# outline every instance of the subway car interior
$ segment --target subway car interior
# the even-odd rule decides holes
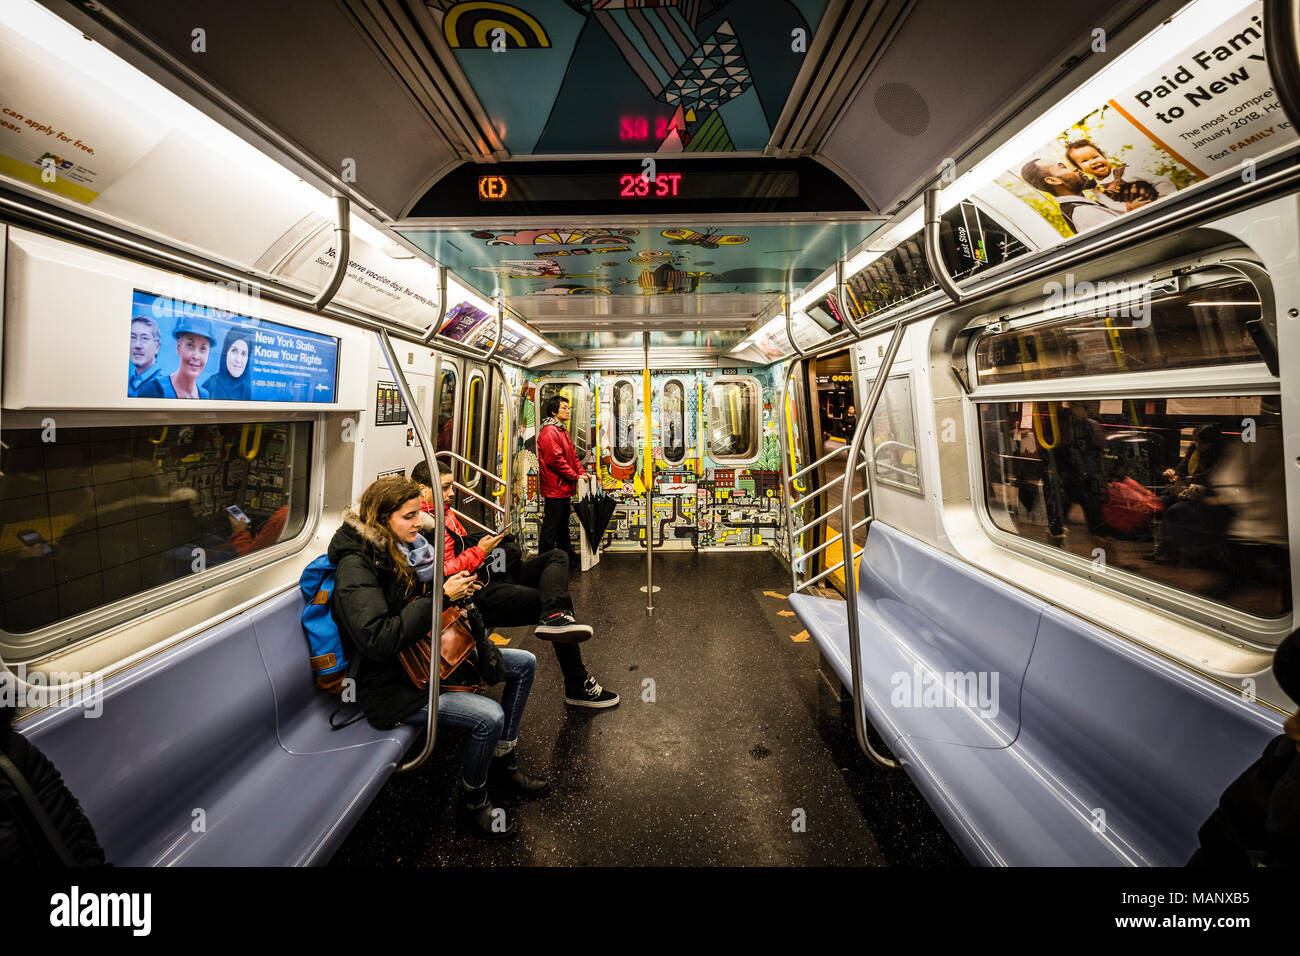
[[[286,0],[282,1],[10,0],[0,6],[0,685],[10,733],[56,768],[106,860],[119,867],[540,865],[1181,867],[1203,852],[1225,790],[1262,758],[1298,790],[1295,662],[1283,667],[1300,568],[1300,147],[1300,4],[1275,0],[1117,0],[1048,9],[1025,0]],[[465,692],[425,655],[402,691],[420,705],[411,720],[377,721],[357,683],[376,651],[350,639],[351,577],[310,577],[349,527],[397,579],[419,567],[423,634],[444,631],[468,543],[481,534],[479,584],[509,580],[543,604],[566,586],[572,614],[485,619],[472,661],[536,659],[521,724],[518,682]],[[432,716],[466,701],[497,714],[490,823],[472,827],[474,729]],[[1234,834],[1253,864],[1300,863],[1300,804]],[[34,808],[0,818],[0,853],[35,853]],[[367,505],[368,488],[419,488],[421,507]],[[341,641],[335,658],[311,644],[314,606]],[[428,575],[417,543],[394,550],[401,521],[424,521]],[[0,776],[0,807],[20,806],[18,785]]]

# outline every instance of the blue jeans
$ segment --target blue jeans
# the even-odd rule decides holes
[[[505,667],[506,679],[500,703],[484,695],[465,692],[441,692],[438,699],[438,725],[470,730],[464,761],[463,777],[466,787],[477,788],[486,785],[490,763],[498,741],[517,741],[521,719],[534,680],[535,657],[531,652],[505,647],[501,651]],[[403,718],[402,723],[423,726],[427,719],[427,706]]]

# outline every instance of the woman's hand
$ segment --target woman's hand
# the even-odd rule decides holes
[[[457,601],[472,594],[477,588],[477,579],[473,572],[462,571],[444,580],[443,585],[444,594],[451,601]]]

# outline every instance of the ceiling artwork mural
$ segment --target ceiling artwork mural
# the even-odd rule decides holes
[[[761,151],[768,142],[827,4],[827,0],[519,0],[515,3],[426,0],[460,66],[509,151],[516,156],[541,154],[666,153]]]
[[[499,287],[505,296],[624,295],[782,293],[787,282],[796,290],[818,278],[826,263],[846,255],[874,230],[876,222],[774,224],[739,226],[656,227],[643,225],[575,228],[402,229],[402,234],[489,299]]]

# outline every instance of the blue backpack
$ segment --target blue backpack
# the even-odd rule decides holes
[[[302,613],[302,624],[310,649],[310,658],[317,686],[332,694],[340,695],[348,669],[348,664],[338,627],[331,614],[330,604],[335,582],[335,569],[327,555],[322,555],[310,563],[301,574],[299,586],[307,603]]]

